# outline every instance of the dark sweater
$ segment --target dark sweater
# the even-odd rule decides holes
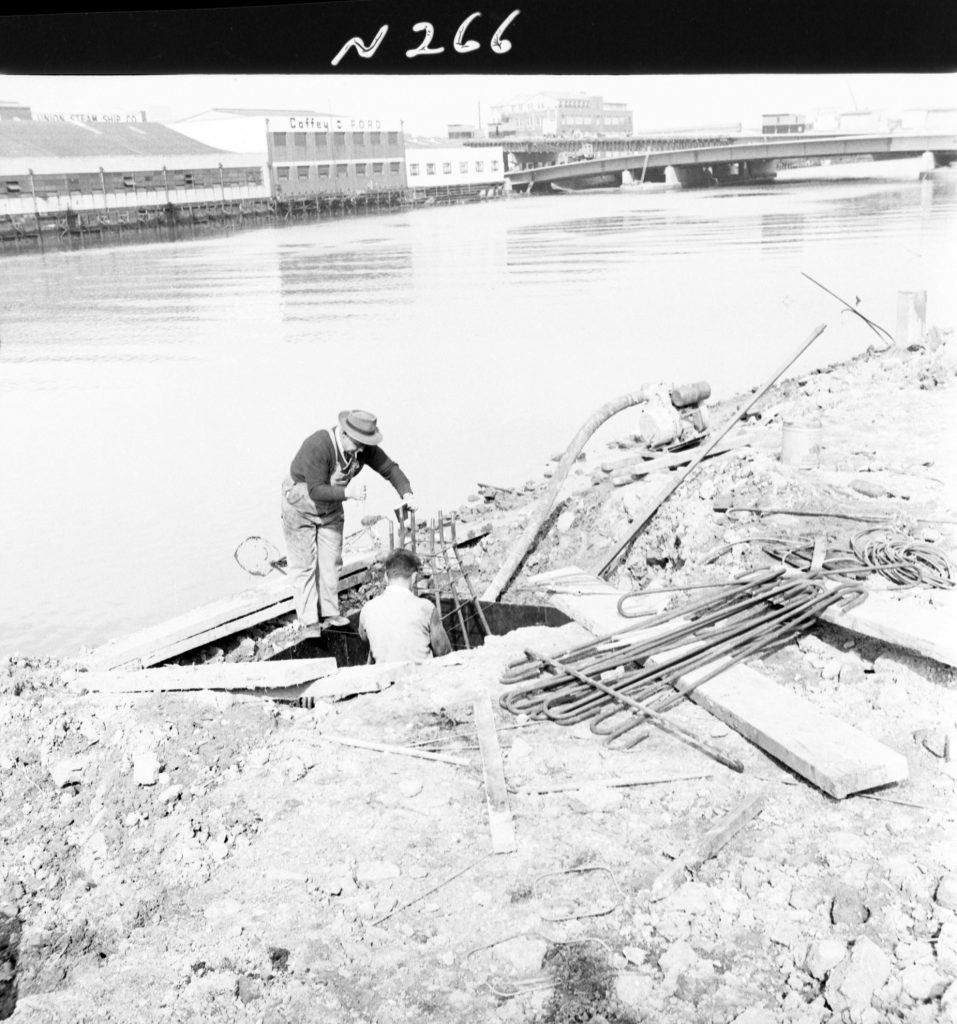
[[[345,487],[331,484],[330,480],[336,468],[337,458],[335,446],[329,431],[324,429],[312,434],[303,441],[290,466],[290,475],[295,482],[306,482],[308,491],[320,514],[332,513],[345,499]],[[389,481],[401,496],[412,491],[409,481],[398,465],[378,446],[368,446],[355,453],[359,466],[368,466]]]

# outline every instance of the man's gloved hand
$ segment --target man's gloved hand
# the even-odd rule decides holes
[[[345,495],[346,499],[351,499],[360,501],[365,499],[366,495],[366,489],[365,485],[354,480],[345,486]]]
[[[418,511],[418,504],[417,500],[411,492],[409,492],[402,496],[402,501],[409,511],[414,512]]]

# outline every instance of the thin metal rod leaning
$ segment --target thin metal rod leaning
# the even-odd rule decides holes
[[[647,510],[623,541],[619,544],[598,570],[597,575],[602,578],[613,568],[623,553],[627,551],[647,522],[654,514],[663,502],[697,469],[700,464],[720,442],[738,423],[745,414],[759,402],[781,376],[810,346],[826,329],[827,324],[821,324],[814,329],[809,336],[787,360],[741,409],[737,411],[717,433],[705,444],[699,450],[693,461],[647,506]]]
[[[619,693],[601,682],[551,658],[526,650],[526,655],[549,666],[555,671],[569,674],[580,681],[596,688],[635,709],[665,730],[706,753],[722,764],[738,772],[744,772],[744,766],[738,759],[728,756],[683,728],[667,721],[663,716],[629,697]]]
[[[456,543],[456,529],[455,520],[452,519],[450,525],[452,549],[469,592],[471,600],[476,612],[485,635],[490,637],[491,631],[483,609],[466,570]]]
[[[466,649],[471,649],[467,628],[453,577],[451,562],[445,542],[443,512],[439,509],[438,516],[438,540],[444,560],[450,592],[455,612]]]

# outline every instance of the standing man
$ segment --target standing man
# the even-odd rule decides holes
[[[325,625],[334,626],[348,625],[349,620],[339,614],[338,581],[342,560],[344,518],[343,503],[347,499],[364,500],[366,487],[353,479],[366,464],[389,481],[410,509],[416,508],[409,481],[398,465],[378,445],[382,438],[374,414],[361,410],[345,410],[339,414],[338,425],[328,430],[319,430],[305,439],[295,456],[282,486],[282,522],[287,550],[287,561],[300,628],[316,633]]]
[[[397,661],[423,662],[432,655],[438,657],[451,652],[451,644],[442,623],[439,609],[429,601],[413,594],[414,579],[421,566],[416,555],[405,549],[396,549],[386,559],[384,565],[387,584],[382,594],[369,601],[360,612],[358,631],[361,638],[368,640],[374,660],[378,663]]]

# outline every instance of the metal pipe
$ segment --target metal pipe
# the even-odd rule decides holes
[[[738,423],[742,417],[761,400],[779,378],[810,346],[826,328],[826,324],[821,324],[814,329],[798,348],[741,409],[735,412],[728,422],[700,448],[695,458],[678,476],[676,480],[666,486],[646,507],[647,511],[641,517],[623,541],[619,543],[598,569],[597,575],[602,579],[615,566],[622,554],[627,551],[647,522],[667,498],[697,469],[700,464],[720,442]]]

